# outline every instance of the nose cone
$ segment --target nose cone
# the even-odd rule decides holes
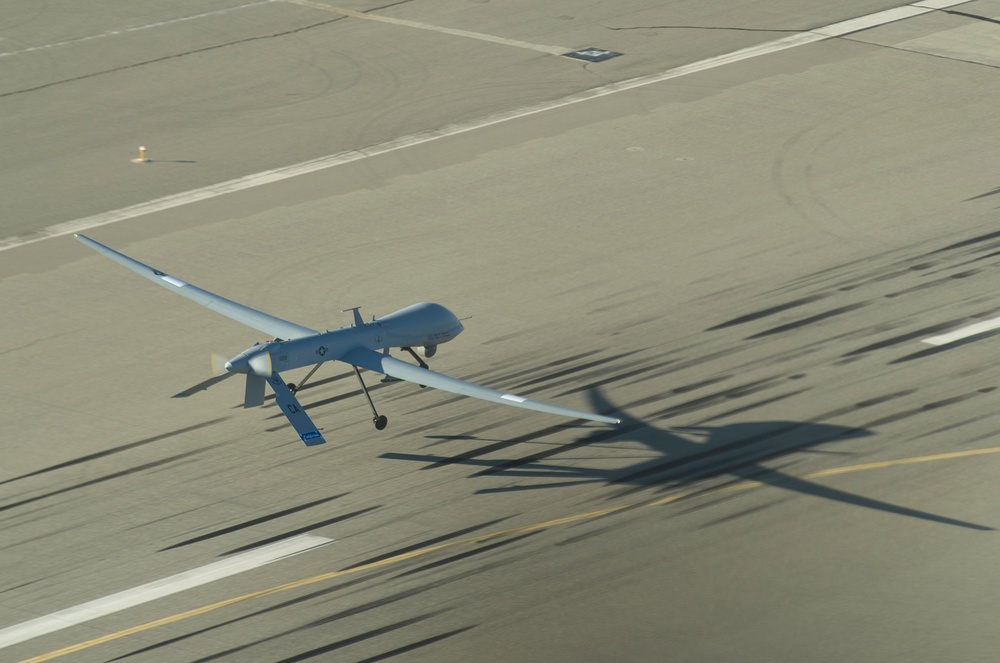
[[[243,353],[224,363],[226,371],[233,373],[249,373],[250,369],[248,357]]]
[[[243,352],[225,363],[226,370],[233,373],[251,374],[265,377],[269,377],[272,373],[272,365],[270,353],[270,344],[260,344]]]

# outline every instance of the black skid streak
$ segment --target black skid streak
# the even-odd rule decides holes
[[[649,376],[643,379],[651,379],[668,372],[667,368],[677,363],[678,359],[657,360],[664,355],[658,355],[653,357],[644,357],[626,362],[619,362],[615,364],[614,368],[608,367],[595,371],[585,371],[580,375],[575,375],[552,381],[547,384],[525,391],[529,394],[535,393],[567,385],[578,386],[582,380],[592,379],[592,376],[604,376],[611,370],[625,371],[618,374],[623,377],[606,378],[608,382],[615,382],[630,373],[635,372],[659,371],[655,375]]]
[[[540,533],[540,530],[516,536],[481,546],[475,549],[466,551],[410,569],[394,577],[397,578],[415,574],[476,556],[514,543]]]
[[[626,425],[594,432],[583,438],[517,459],[498,462],[489,468],[473,473],[469,478],[491,475],[513,469],[599,442],[632,432],[640,427]],[[516,442],[528,441],[523,438],[535,439],[556,431],[552,429],[547,429],[538,434],[516,438]],[[562,427],[552,427],[557,429]]]
[[[948,284],[955,280],[971,277],[983,271],[978,269],[958,273],[918,284],[892,293],[888,293],[883,297],[890,299],[937,287]]]
[[[927,403],[921,406],[886,416],[864,424],[864,428],[872,428],[892,423],[931,411],[956,404],[984,394],[993,391],[993,387],[976,391],[933,402]]]
[[[811,390],[810,387],[801,389],[781,394],[724,411],[712,416],[699,420],[695,425],[700,425],[741,414],[797,396]]]
[[[394,569],[386,568],[330,587],[314,591],[292,599],[200,629],[188,632],[176,637],[170,638],[114,658],[109,661],[116,661],[171,645],[251,618],[273,612],[347,589],[353,586],[371,581],[394,572]]]
[[[746,337],[746,340],[753,340],[790,331],[813,324],[847,313],[857,310],[867,305],[867,301],[855,304],[848,305],[775,327],[753,335]]]
[[[418,550],[454,539],[467,534],[491,527],[508,519],[509,517],[500,518],[457,530],[450,533],[429,539],[370,558],[364,560],[344,568],[343,571],[349,570],[395,557],[410,552]]]
[[[925,337],[953,329],[962,321],[951,320],[951,321],[927,327],[911,332],[886,339],[848,352],[842,355],[842,357],[848,357],[866,353],[878,350]]]
[[[933,255],[968,247],[995,239],[1000,239],[1000,231],[993,232],[977,236],[969,239],[954,243],[939,249],[930,252],[925,255]]]
[[[285,662],[301,661],[391,632],[430,619],[448,611],[446,609],[423,614],[382,627],[315,649],[281,660]],[[310,625],[293,629],[252,642],[225,650],[208,656],[193,660],[191,663],[207,663],[295,633],[310,627]]]
[[[600,349],[579,353],[522,369],[505,373],[503,377],[510,380],[521,378],[536,372],[542,371],[560,366],[596,355],[605,351],[604,349]],[[495,369],[486,369],[479,371],[468,374],[467,379],[484,379],[489,377],[493,374]]]
[[[706,522],[700,525],[697,529],[704,529],[742,518],[743,517],[790,501],[791,497],[785,497],[765,504],[759,505]]]
[[[782,312],[794,308],[808,304],[826,297],[828,295],[820,294],[806,297],[749,314],[721,323],[707,329],[706,331],[713,331],[743,324],[765,318]]]
[[[746,396],[750,394],[768,389],[784,383],[784,379],[780,375],[747,383],[718,392],[699,397],[676,405],[672,405],[654,412],[646,418],[650,420],[667,419],[692,412]],[[635,405],[629,405],[628,409]]]
[[[623,380],[644,376],[640,379],[630,380],[632,385],[663,376],[671,371],[665,369],[675,362],[671,360],[649,364],[602,379],[589,382],[555,394],[556,399],[602,386],[619,382]]]
[[[402,591],[347,609],[338,612],[311,622],[294,630],[301,630],[318,627],[418,596],[426,592],[452,584],[507,565],[516,560],[500,560],[416,587]]]
[[[60,535],[64,533],[86,526],[82,524],[78,524],[72,526],[49,531],[43,534],[14,542],[7,545],[0,546],[0,550],[7,550],[22,545],[41,540],[54,536]]]
[[[512,389],[524,391],[531,394],[529,388],[539,384],[553,381],[563,377],[572,376],[579,372],[593,368],[637,354],[642,351],[631,351],[621,353],[586,363],[573,366],[565,369],[526,380],[516,384]],[[511,376],[506,376],[508,380]]]
[[[200,659],[194,663],[211,661],[286,636],[310,629],[319,627],[419,595],[427,591],[453,583],[508,564],[510,560],[502,560],[473,569],[418,587],[410,589],[354,607],[345,609],[328,616],[265,638]],[[301,654],[286,660],[301,660],[324,653],[392,631],[449,611],[450,607],[385,627]],[[339,585],[338,589],[370,579],[375,575]],[[152,646],[155,648],[175,642],[181,638],[178,638]],[[148,647],[125,655],[129,656],[151,649]],[[312,592],[311,598],[330,591]],[[386,570],[378,575],[384,575],[390,571]],[[282,607],[293,603],[287,601]],[[237,619],[226,623],[234,623]]]
[[[5,511],[50,497],[55,496],[108,481],[155,468],[205,452],[210,449],[198,449],[148,463],[100,477],[77,484],[5,505],[0,506],[0,512]]]
[[[317,500],[249,520],[170,545],[157,551],[162,552],[204,541],[289,515],[344,497],[350,493],[342,493],[337,495]]]
[[[898,364],[924,358],[949,351],[980,341],[1000,335],[1000,330],[993,330],[972,336],[944,345],[930,347],[893,360],[888,362],[889,365]]]
[[[296,663],[366,640],[424,621],[446,611],[442,610],[406,620],[350,638],[302,653],[276,662],[277,663]]]
[[[6,480],[0,481],[0,485],[62,469],[105,457],[173,437],[204,428],[225,421],[230,417],[222,417],[158,435],[102,451],[83,456]]]
[[[381,508],[384,505],[377,505],[314,523],[286,532],[282,534],[270,537],[226,551],[223,555],[227,555],[245,551],[311,531],[326,526],[347,520]]]
[[[366,658],[356,663],[375,663],[404,654],[449,638],[475,628],[475,626],[468,626],[448,631],[444,633],[426,638],[372,657]]]

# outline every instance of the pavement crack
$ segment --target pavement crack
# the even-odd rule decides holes
[[[1000,19],[998,19],[956,10],[948,10],[946,9],[941,11],[946,14],[960,16],[994,24],[1000,24]]]
[[[856,43],[879,47],[902,52],[913,53],[946,60],[976,65],[996,69],[1000,69],[1000,65],[980,61],[972,59],[959,57],[915,49],[905,48],[898,46],[876,43],[846,36],[840,36],[839,39]]]
[[[104,70],[60,80],[53,81],[31,87],[0,93],[0,98],[8,97],[29,92],[33,92],[67,83],[75,82],[104,75],[141,67],[148,65],[229,47],[240,44],[261,40],[277,38],[323,26],[336,21],[341,20],[345,17],[339,16],[334,18],[293,29],[264,35],[259,35],[224,43],[191,50]]]

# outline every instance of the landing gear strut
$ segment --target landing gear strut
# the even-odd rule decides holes
[[[419,356],[411,347],[401,347],[400,349],[406,351],[417,361],[421,368],[429,370],[429,367]],[[420,384],[420,388],[426,388],[426,385]]]
[[[353,366],[356,375],[372,411],[373,415],[373,424],[377,430],[382,430],[386,428],[388,420],[386,416],[378,414],[368,390],[362,378],[360,371],[357,366]]]
[[[401,347],[400,349],[406,351],[417,361],[421,368],[425,369],[429,369],[429,367],[419,356],[411,347]]]
[[[288,383],[287,385],[292,393],[295,394],[298,390],[302,389],[308,379],[313,376],[320,366],[322,364],[316,364],[310,371],[302,380],[297,386],[295,383]]]

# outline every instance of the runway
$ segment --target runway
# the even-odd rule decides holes
[[[993,660],[998,441],[994,275],[1000,257],[994,155],[1000,3],[741,4],[407,3],[386,8],[277,2],[101,5],[82,18],[50,5],[18,2],[0,42],[0,125],[12,139],[0,162],[8,209],[0,227],[0,337],[9,375],[3,383],[0,483],[0,658],[21,661],[216,661]],[[312,328],[349,325],[348,306],[378,316],[418,301],[439,301],[465,318],[466,331],[430,361],[436,371],[567,407],[621,414],[622,425],[583,424],[367,377],[390,428],[376,432],[352,372],[325,365],[299,396],[330,444],[307,449],[272,403],[244,412],[236,379],[178,398],[207,377],[209,352],[232,355],[258,340],[256,333],[161,290],[93,253],[66,234],[84,225],[95,239],[203,288]],[[303,537],[326,544],[159,596],[144,588]],[[148,598],[62,625],[49,618],[109,606],[120,596]],[[597,63],[558,54],[588,47],[622,54]],[[3,636],[34,620],[50,625],[17,642]],[[138,145],[147,145],[152,162],[132,163]]]

